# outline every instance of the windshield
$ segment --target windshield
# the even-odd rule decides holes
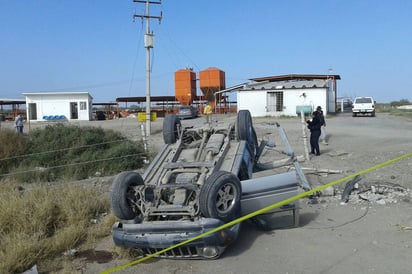
[[[356,101],[356,103],[372,103],[372,99],[370,98],[357,98]]]

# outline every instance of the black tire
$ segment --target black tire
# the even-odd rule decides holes
[[[172,144],[176,142],[178,140],[179,136],[179,131],[181,127],[181,123],[179,118],[176,115],[172,114],[171,115],[167,115],[164,119],[163,124],[163,139],[165,144]]]
[[[257,136],[255,130],[253,126],[252,119],[250,112],[247,110],[240,110],[237,115],[236,126],[236,131],[238,140],[242,140],[247,141],[248,144],[252,150],[253,154],[253,158],[255,156],[258,145]]]
[[[352,113],[352,117],[356,117],[358,115],[356,113]]]
[[[122,172],[117,175],[114,179],[112,186],[111,199],[111,204],[112,210],[115,216],[121,219],[126,220],[131,220],[138,216],[140,213],[137,208],[133,205],[136,201],[136,197],[134,194],[134,188],[132,187],[145,184],[140,174],[133,172]]]
[[[225,171],[217,171],[208,178],[202,188],[199,195],[199,204],[201,213],[208,218],[216,218],[226,222],[228,222],[240,216],[241,208],[240,200],[241,198],[241,184],[238,178],[232,173]]]

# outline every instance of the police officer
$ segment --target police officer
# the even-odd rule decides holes
[[[318,156],[320,155],[319,144],[319,139],[321,132],[321,123],[320,116],[318,111],[314,111],[312,114],[312,119],[307,121],[308,127],[311,133],[310,137],[311,153],[312,154],[316,154],[314,155]]]

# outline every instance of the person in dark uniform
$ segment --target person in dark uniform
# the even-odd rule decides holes
[[[314,111],[312,114],[312,119],[307,121],[308,127],[311,133],[310,137],[311,153],[312,154],[314,154],[318,156],[320,155],[319,144],[319,138],[321,134],[321,123],[320,116],[318,111]]]

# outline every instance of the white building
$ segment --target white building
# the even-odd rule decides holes
[[[336,80],[340,80],[340,75],[300,75],[292,74],[286,75],[249,79],[254,82],[245,85],[240,89],[237,90],[237,102],[238,110],[244,109],[248,109],[253,117],[276,116],[297,116],[301,109],[305,110],[306,114],[316,109],[320,105],[325,113],[332,113],[336,112],[336,88],[337,90]]]
[[[39,93],[22,93],[26,98],[26,108],[28,120],[33,121],[62,120],[92,120],[92,96],[87,92],[41,92]]]

